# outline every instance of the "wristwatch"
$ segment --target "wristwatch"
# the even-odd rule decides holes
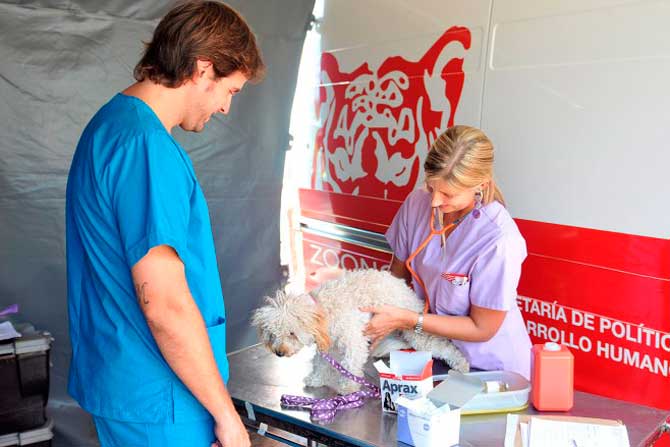
[[[422,334],[423,332],[424,312],[422,312],[418,314],[418,319],[414,328],[414,332],[417,334]]]

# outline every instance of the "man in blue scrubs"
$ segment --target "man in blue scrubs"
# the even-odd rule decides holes
[[[254,37],[244,19],[221,2],[199,2],[184,3],[168,13],[159,24],[134,73],[137,82],[105,104],[86,126],[74,155],[68,179],[66,213],[69,318],[73,354],[69,379],[69,393],[93,416],[102,446],[208,447],[218,442],[225,447],[249,446],[249,438],[225,387],[229,371],[225,348],[225,312],[207,204],[188,156],[170,134],[175,125],[189,131],[200,132],[214,113],[229,113],[232,97],[248,81],[260,80],[265,69]]]

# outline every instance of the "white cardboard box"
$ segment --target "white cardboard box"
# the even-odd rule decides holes
[[[459,444],[461,407],[484,389],[484,384],[479,379],[471,378],[452,370],[444,381],[425,396],[413,399],[403,396],[399,397],[397,403],[398,412],[397,429],[397,441],[416,447],[447,447]]]
[[[418,397],[424,396],[433,389],[432,370],[433,359],[430,352],[422,351],[406,351],[391,351],[390,356],[390,366],[386,365],[383,360],[378,360],[374,365],[380,376],[381,401],[383,411],[387,412],[396,413],[396,402],[399,396]]]

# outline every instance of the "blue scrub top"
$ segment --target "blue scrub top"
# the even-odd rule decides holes
[[[130,270],[153,246],[168,245],[174,248],[183,262],[190,291],[203,316],[221,376],[228,381],[228,363],[225,350],[225,312],[207,203],[187,154],[166,130],[152,110],[142,100],[118,93],[113,99],[100,109],[84,130],[74,155],[68,179],[66,201],[66,219],[68,302],[72,354],[68,391],[84,409],[95,415],[123,421],[153,423],[186,422],[209,417],[208,413],[193,396],[169,367],[159,350],[139,306]]]

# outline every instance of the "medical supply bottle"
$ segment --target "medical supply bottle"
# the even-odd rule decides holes
[[[572,408],[573,404],[574,384],[574,357],[568,348],[553,342],[533,345],[532,350],[531,373],[531,382],[532,386],[531,397],[533,405],[538,411],[566,411]]]

